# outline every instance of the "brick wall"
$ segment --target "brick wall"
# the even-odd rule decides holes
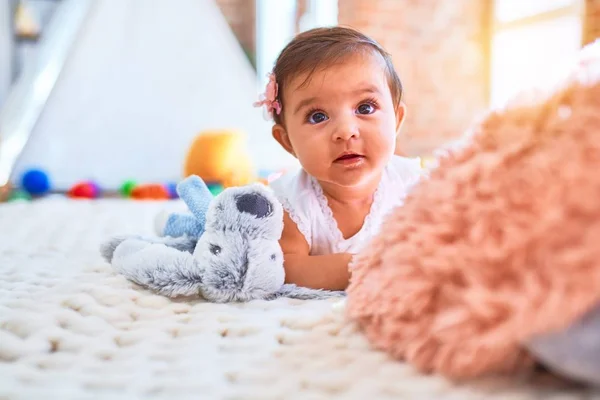
[[[434,146],[460,135],[475,117],[487,107],[489,86],[488,49],[489,36],[487,32],[490,0],[457,0],[451,1],[423,0],[339,0],[339,23],[360,29],[377,40],[391,52],[405,87],[405,101],[408,107],[408,113],[404,128],[401,149],[409,154],[426,153]],[[255,49],[255,0],[216,0],[241,44],[253,56]],[[588,43],[600,37],[600,0],[585,0],[585,7],[583,42]],[[299,0],[299,17],[305,6],[305,0]]]
[[[586,0],[585,5],[585,11],[584,26],[583,39],[584,43],[589,43],[600,37],[600,0]]]
[[[218,5],[236,36],[244,48],[253,55],[256,50],[256,0],[216,0]],[[299,24],[302,14],[306,11],[307,5],[307,0],[297,0],[296,30],[299,30]]]
[[[253,56],[256,48],[255,37],[255,23],[256,17],[255,4],[255,0],[217,0],[217,2],[234,33],[244,48]]]
[[[357,28],[377,40],[391,53],[405,88],[405,101],[408,111],[403,130],[403,136],[399,150],[407,154],[423,154],[447,140],[461,135],[475,117],[486,108],[488,103],[487,28],[488,11],[485,0],[456,0],[450,1],[428,0],[339,0],[339,23]]]

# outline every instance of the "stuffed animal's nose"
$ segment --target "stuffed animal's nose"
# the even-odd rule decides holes
[[[261,195],[257,193],[248,193],[238,196],[236,200],[237,207],[240,212],[244,212],[253,215],[257,218],[263,218],[270,215],[272,212],[272,204],[268,199]]]

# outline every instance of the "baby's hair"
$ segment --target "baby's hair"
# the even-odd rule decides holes
[[[355,54],[360,51],[370,51],[379,54],[385,62],[385,70],[395,109],[400,106],[403,90],[401,81],[393,65],[391,55],[380,45],[374,40],[358,31],[351,28],[335,26],[337,27],[318,28],[312,29],[299,34],[284,48],[277,59],[273,71],[278,87],[277,99],[283,108],[283,95],[289,82],[300,74],[309,72],[307,78],[303,85],[307,83],[312,75],[317,69],[326,67],[333,64],[350,55]],[[282,124],[282,114],[273,113],[273,118],[276,123]]]

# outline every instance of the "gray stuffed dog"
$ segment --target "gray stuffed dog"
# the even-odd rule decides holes
[[[120,274],[139,285],[169,297],[196,295],[213,302],[228,302],[285,297],[300,299],[322,299],[345,296],[343,292],[316,290],[284,283],[283,254],[278,242],[283,228],[283,208],[268,188],[261,184],[228,188],[214,198],[202,180],[196,176],[190,176],[178,185],[177,191],[190,210],[189,214],[171,215],[168,220],[164,237],[148,238],[136,236],[116,237],[101,245],[101,254]]]

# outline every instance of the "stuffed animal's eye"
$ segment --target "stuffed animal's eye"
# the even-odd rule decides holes
[[[273,253],[270,257],[271,262],[272,261],[275,261],[276,259],[276,255],[274,254]]]
[[[222,250],[220,246],[211,244],[210,247],[210,252],[215,255],[216,255],[220,254],[221,250]]]

